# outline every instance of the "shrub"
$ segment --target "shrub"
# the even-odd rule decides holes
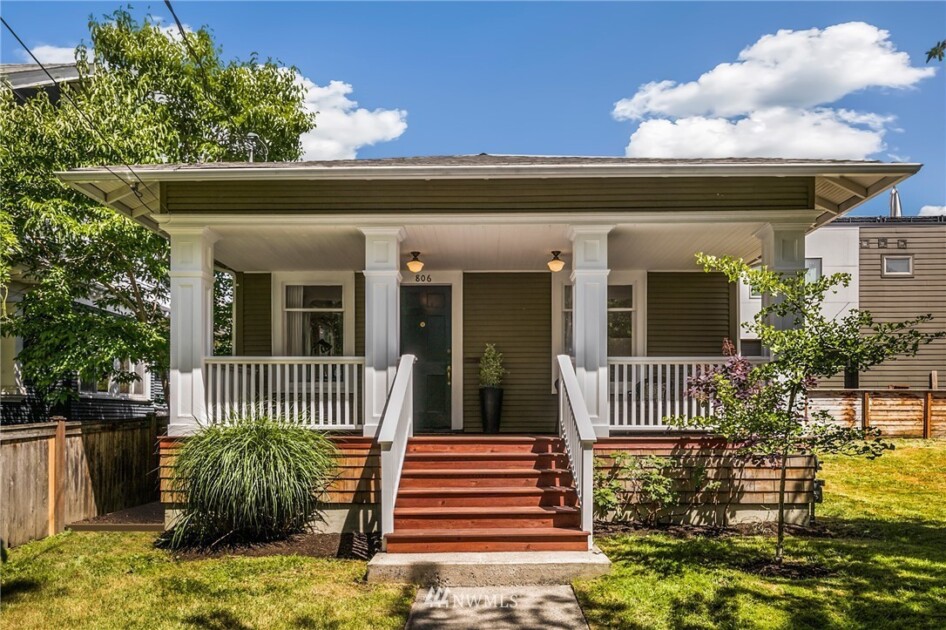
[[[167,541],[171,547],[194,546],[213,546],[223,542],[257,542],[278,539],[303,530],[317,514],[319,496],[331,480],[335,464],[335,447],[324,434],[301,425],[267,417],[253,419],[237,418],[224,425],[207,426],[184,442],[173,465],[174,489],[183,495],[185,503],[180,517]]]
[[[484,352],[480,360],[479,367],[479,371],[480,387],[499,387],[502,383],[504,377],[507,373],[503,366],[503,357],[502,353],[498,352],[494,344],[486,344]]]
[[[593,497],[595,512],[600,519],[612,519],[619,522],[638,521],[647,525],[654,525],[665,512],[677,504],[679,497],[672,472],[680,464],[675,460],[653,456],[641,457],[618,451],[613,454],[611,467],[601,471],[596,463]]]

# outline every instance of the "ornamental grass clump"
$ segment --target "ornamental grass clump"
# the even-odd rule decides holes
[[[319,497],[334,475],[336,449],[324,434],[299,424],[268,417],[256,418],[236,418],[225,424],[205,427],[184,442],[173,465],[174,488],[183,497],[184,503],[181,515],[166,541],[169,547],[213,547],[222,543],[234,544],[275,540],[303,531],[318,514]]]

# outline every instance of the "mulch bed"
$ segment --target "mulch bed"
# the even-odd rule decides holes
[[[262,543],[223,545],[212,548],[199,548],[173,551],[175,557],[182,560],[192,560],[233,556],[258,557],[281,555],[294,555],[312,557],[368,560],[381,549],[381,534],[373,533],[366,534],[361,533],[325,534],[311,532],[294,535],[286,539]]]
[[[138,506],[93,517],[68,524],[67,529],[78,531],[159,531],[163,530],[164,518],[164,512],[161,503],[153,502]]]
[[[699,537],[712,538],[725,538],[739,536],[775,536],[777,532],[777,524],[773,522],[758,522],[737,524],[728,526],[706,526],[677,524],[655,525],[647,525],[630,522],[595,521],[594,526],[595,536],[602,537],[632,534],[644,535],[658,533],[684,539]],[[786,525],[785,530],[787,534],[798,537],[821,538],[831,538],[835,536],[834,532],[819,521],[806,526]]]

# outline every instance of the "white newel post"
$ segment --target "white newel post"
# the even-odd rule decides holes
[[[573,284],[573,335],[577,376],[595,433],[599,437],[607,437],[609,432],[607,331],[608,247],[608,235],[614,226],[572,226],[569,233],[573,246],[573,254],[571,279]]]
[[[176,228],[167,225],[165,229],[170,237],[170,366],[169,437],[192,434],[207,417],[202,362],[204,357],[212,355],[213,261],[213,244],[218,238],[209,228]]]
[[[399,289],[401,277],[399,269],[400,264],[399,245],[404,237],[404,229],[399,227],[381,227],[377,228],[360,228],[365,237],[365,341],[364,436],[375,436],[380,423],[388,393],[393,382],[399,356]]]
[[[773,224],[769,223],[762,227],[756,234],[762,244],[762,264],[771,270],[787,274],[792,274],[805,270],[805,236],[809,224]],[[773,322],[778,329],[784,330],[792,327],[792,322],[790,318],[778,318],[782,321]],[[768,306],[772,300],[771,296],[763,294],[763,305]]]

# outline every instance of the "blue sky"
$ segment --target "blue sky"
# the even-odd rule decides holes
[[[252,50],[298,67],[310,90],[309,105],[322,111],[319,130],[305,141],[311,157],[367,157],[488,152],[581,155],[791,154],[924,162],[924,170],[900,188],[906,214],[916,214],[922,206],[946,206],[946,63],[925,64],[925,49],[946,36],[946,2],[532,3],[330,3],[178,2],[174,5],[183,22],[191,26],[210,25],[226,56],[246,57]],[[87,36],[87,18],[117,9],[118,2],[5,2],[1,12],[30,46],[55,59],[59,47],[72,47]],[[0,54],[3,62],[23,62],[22,51],[4,31]],[[134,3],[135,11],[170,18],[162,2]],[[886,213],[886,198],[863,206],[856,214]]]

